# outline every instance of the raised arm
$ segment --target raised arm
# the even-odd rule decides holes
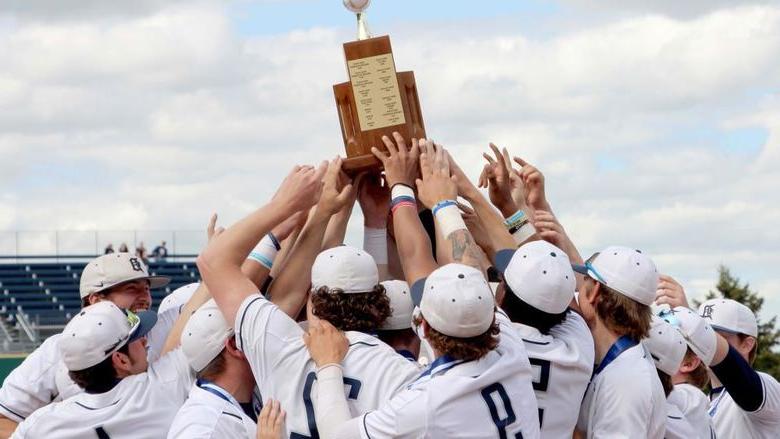
[[[334,213],[342,209],[352,198],[353,187],[350,183],[343,187],[339,187],[338,175],[343,161],[339,158],[329,163],[325,176],[321,195],[315,209],[301,233],[291,252],[284,271],[280,273],[270,286],[269,293],[276,305],[294,319],[297,316],[306,300],[311,281],[311,268],[317,255],[321,252],[323,239],[329,221]]]
[[[339,210],[332,215],[328,223],[323,239],[321,249],[322,251],[339,246],[343,245],[348,225],[357,196],[357,190],[350,190],[350,195]],[[363,176],[362,174],[357,176],[353,182],[344,172],[339,172],[338,177],[338,187],[340,188],[349,185],[354,188],[358,187]]]
[[[389,276],[388,264],[389,260],[387,226],[387,222],[390,206],[390,188],[382,185],[381,178],[377,173],[364,176],[360,183],[358,193],[358,199],[364,219],[364,232],[363,249],[373,257],[378,267],[380,281],[388,280]]]
[[[296,167],[285,179],[273,199],[269,203],[238,222],[213,240],[197,259],[197,264],[202,277],[227,321],[235,321],[236,312],[245,298],[257,292],[258,288],[246,276],[241,270],[241,266],[251,250],[272,228],[297,212],[308,208],[316,202],[322,189],[322,178],[327,166],[323,163],[319,168],[308,167]]]
[[[398,133],[393,133],[395,142],[384,136],[383,140],[388,150],[388,154],[383,153],[376,148],[372,148],[372,152],[384,165],[386,182],[391,189],[392,198],[391,205],[394,234],[399,256],[406,280],[409,285],[413,285],[415,281],[428,276],[437,266],[432,253],[430,241],[420,221],[413,189],[418,170],[419,147],[416,139],[412,139],[411,147],[407,148],[405,141]]]
[[[282,243],[293,231],[297,226],[305,212],[300,211],[295,214],[278,225],[261,240],[247,258],[242,265],[242,270],[249,279],[261,290],[267,281],[273,267],[279,258],[282,248]]]
[[[420,166],[422,177],[416,181],[419,196],[422,203],[432,211],[443,238],[442,244],[451,250],[440,253],[445,260],[438,261],[442,264],[454,262],[474,267],[481,271],[481,261],[479,248],[468,230],[457,206],[457,189],[456,178],[450,175],[449,157],[444,149],[427,140],[421,147]]]

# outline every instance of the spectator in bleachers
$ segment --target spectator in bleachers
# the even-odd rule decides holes
[[[104,254],[109,254],[114,253],[113,245],[114,244],[110,243],[105,247],[104,252]]]
[[[156,261],[160,262],[164,262],[168,255],[168,251],[166,245],[166,241],[162,241],[160,245],[156,246],[153,250],[152,255]]]
[[[141,242],[136,246],[135,253],[136,257],[140,258],[144,263],[148,265],[149,262],[146,247],[145,247],[143,242]]]
[[[127,253],[129,252],[129,249],[126,243],[123,242],[119,247],[118,252]]]

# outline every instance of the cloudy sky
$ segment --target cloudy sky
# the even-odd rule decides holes
[[[773,2],[690,0],[441,1],[375,0],[367,14],[372,32],[391,35],[398,70],[415,70],[428,134],[449,147],[474,178],[479,174],[481,152],[490,140],[537,164],[547,176],[549,196],[555,210],[585,254],[612,243],[640,247],[653,256],[661,270],[680,279],[692,295],[702,295],[714,285],[717,264],[724,263],[768,298],[767,314],[780,312],[780,204],[780,6]],[[266,200],[292,165],[329,158],[343,151],[331,86],[347,78],[341,44],[355,36],[354,17],[336,0],[177,1],[171,0],[100,1],[6,0],[0,3],[0,251],[15,252],[17,230],[80,230],[63,234],[58,245],[67,249],[71,236],[89,237],[89,230],[201,230],[213,210],[228,225]],[[45,251],[52,239],[24,231],[21,251]],[[97,240],[133,240],[132,233],[106,232]],[[355,216],[348,238],[360,245],[360,218]],[[153,242],[167,235],[145,233],[141,238]]]

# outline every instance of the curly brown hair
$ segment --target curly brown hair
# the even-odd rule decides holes
[[[652,314],[651,308],[632,299],[616,291],[611,289],[603,284],[599,283],[600,297],[596,305],[596,313],[609,329],[620,335],[627,335],[635,340],[640,340],[648,336],[651,324]]]
[[[354,331],[369,332],[378,330],[391,313],[390,301],[383,285],[377,284],[372,291],[364,293],[346,293],[337,289],[330,289],[324,285],[311,293],[312,312],[318,318],[326,320],[342,331]]]
[[[499,340],[498,336],[500,332],[498,324],[494,319],[489,328],[482,334],[472,337],[464,338],[448,336],[437,331],[429,325],[426,335],[426,339],[431,346],[441,355],[448,355],[456,359],[468,361],[478,360],[497,347]],[[421,325],[422,319],[420,316],[415,316],[414,321],[417,326]]]

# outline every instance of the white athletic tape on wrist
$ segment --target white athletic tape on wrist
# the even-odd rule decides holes
[[[528,222],[521,227],[512,235],[518,245],[523,243],[533,236],[536,232],[536,230],[532,224]]]
[[[277,249],[272,238],[267,234],[250,253],[247,258],[256,261],[270,270],[278,253]]]
[[[372,256],[377,265],[388,265],[387,234],[387,229],[379,229],[364,227],[364,237],[363,246],[364,250]]]
[[[452,233],[458,230],[467,229],[466,225],[457,206],[455,205],[449,205],[444,207],[439,208],[436,212],[435,218],[441,229],[442,236],[446,238]]]
[[[396,184],[392,187],[391,194],[391,199],[393,199],[402,196],[407,196],[415,198],[414,190],[408,186],[404,184]]]

